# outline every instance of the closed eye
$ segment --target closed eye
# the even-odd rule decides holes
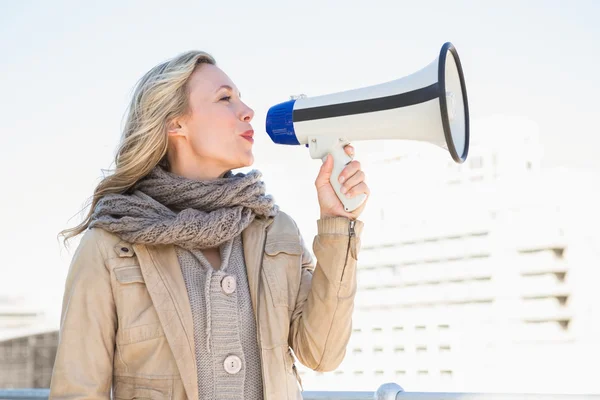
[[[235,92],[233,88],[231,86],[227,85],[221,85],[215,92],[215,93],[219,93],[219,92],[223,94],[227,93],[231,95],[229,96],[225,96],[219,99],[219,101],[225,100],[226,101],[230,101],[232,96]],[[241,93],[237,92],[237,97],[241,99]]]

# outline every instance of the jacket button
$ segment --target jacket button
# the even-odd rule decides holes
[[[236,356],[232,355],[230,355],[225,359],[224,364],[224,368],[227,373],[232,374],[236,374],[241,370],[242,366],[242,362],[240,358]]]
[[[228,275],[222,279],[221,284],[222,290],[227,294],[231,294],[235,292],[236,288],[236,281],[234,276]]]

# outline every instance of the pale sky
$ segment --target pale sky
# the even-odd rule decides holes
[[[598,114],[600,86],[600,2],[594,1],[328,1],[229,1],[225,2],[177,1],[107,1],[83,4],[75,1],[0,1],[0,115],[2,119],[0,157],[2,180],[0,248],[0,294],[19,295],[52,314],[58,313],[71,254],[61,249],[55,238],[58,231],[79,221],[73,218],[90,195],[103,169],[110,168],[128,98],[135,83],[152,66],[190,48],[209,51],[242,91],[246,102],[255,109],[255,168],[262,170],[268,190],[297,221],[311,243],[318,209],[312,185],[321,162],[310,159],[307,148],[274,146],[263,129],[267,108],[301,92],[313,96],[386,82],[415,72],[435,59],[443,42],[450,41],[457,47],[464,69],[472,120],[493,115],[523,116],[538,124],[545,153],[544,165],[600,168]],[[355,145],[360,160],[360,144]]]

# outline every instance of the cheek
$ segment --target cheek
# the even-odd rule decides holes
[[[220,109],[217,108],[204,113],[196,118],[192,143],[195,152],[200,155],[207,156],[214,156],[223,152],[223,149],[229,149],[235,139],[236,135],[237,120],[231,111],[224,107]]]

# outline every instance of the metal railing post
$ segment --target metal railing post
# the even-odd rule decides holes
[[[374,400],[397,400],[399,394],[403,392],[403,390],[401,386],[395,383],[385,383],[378,388],[374,395]]]

